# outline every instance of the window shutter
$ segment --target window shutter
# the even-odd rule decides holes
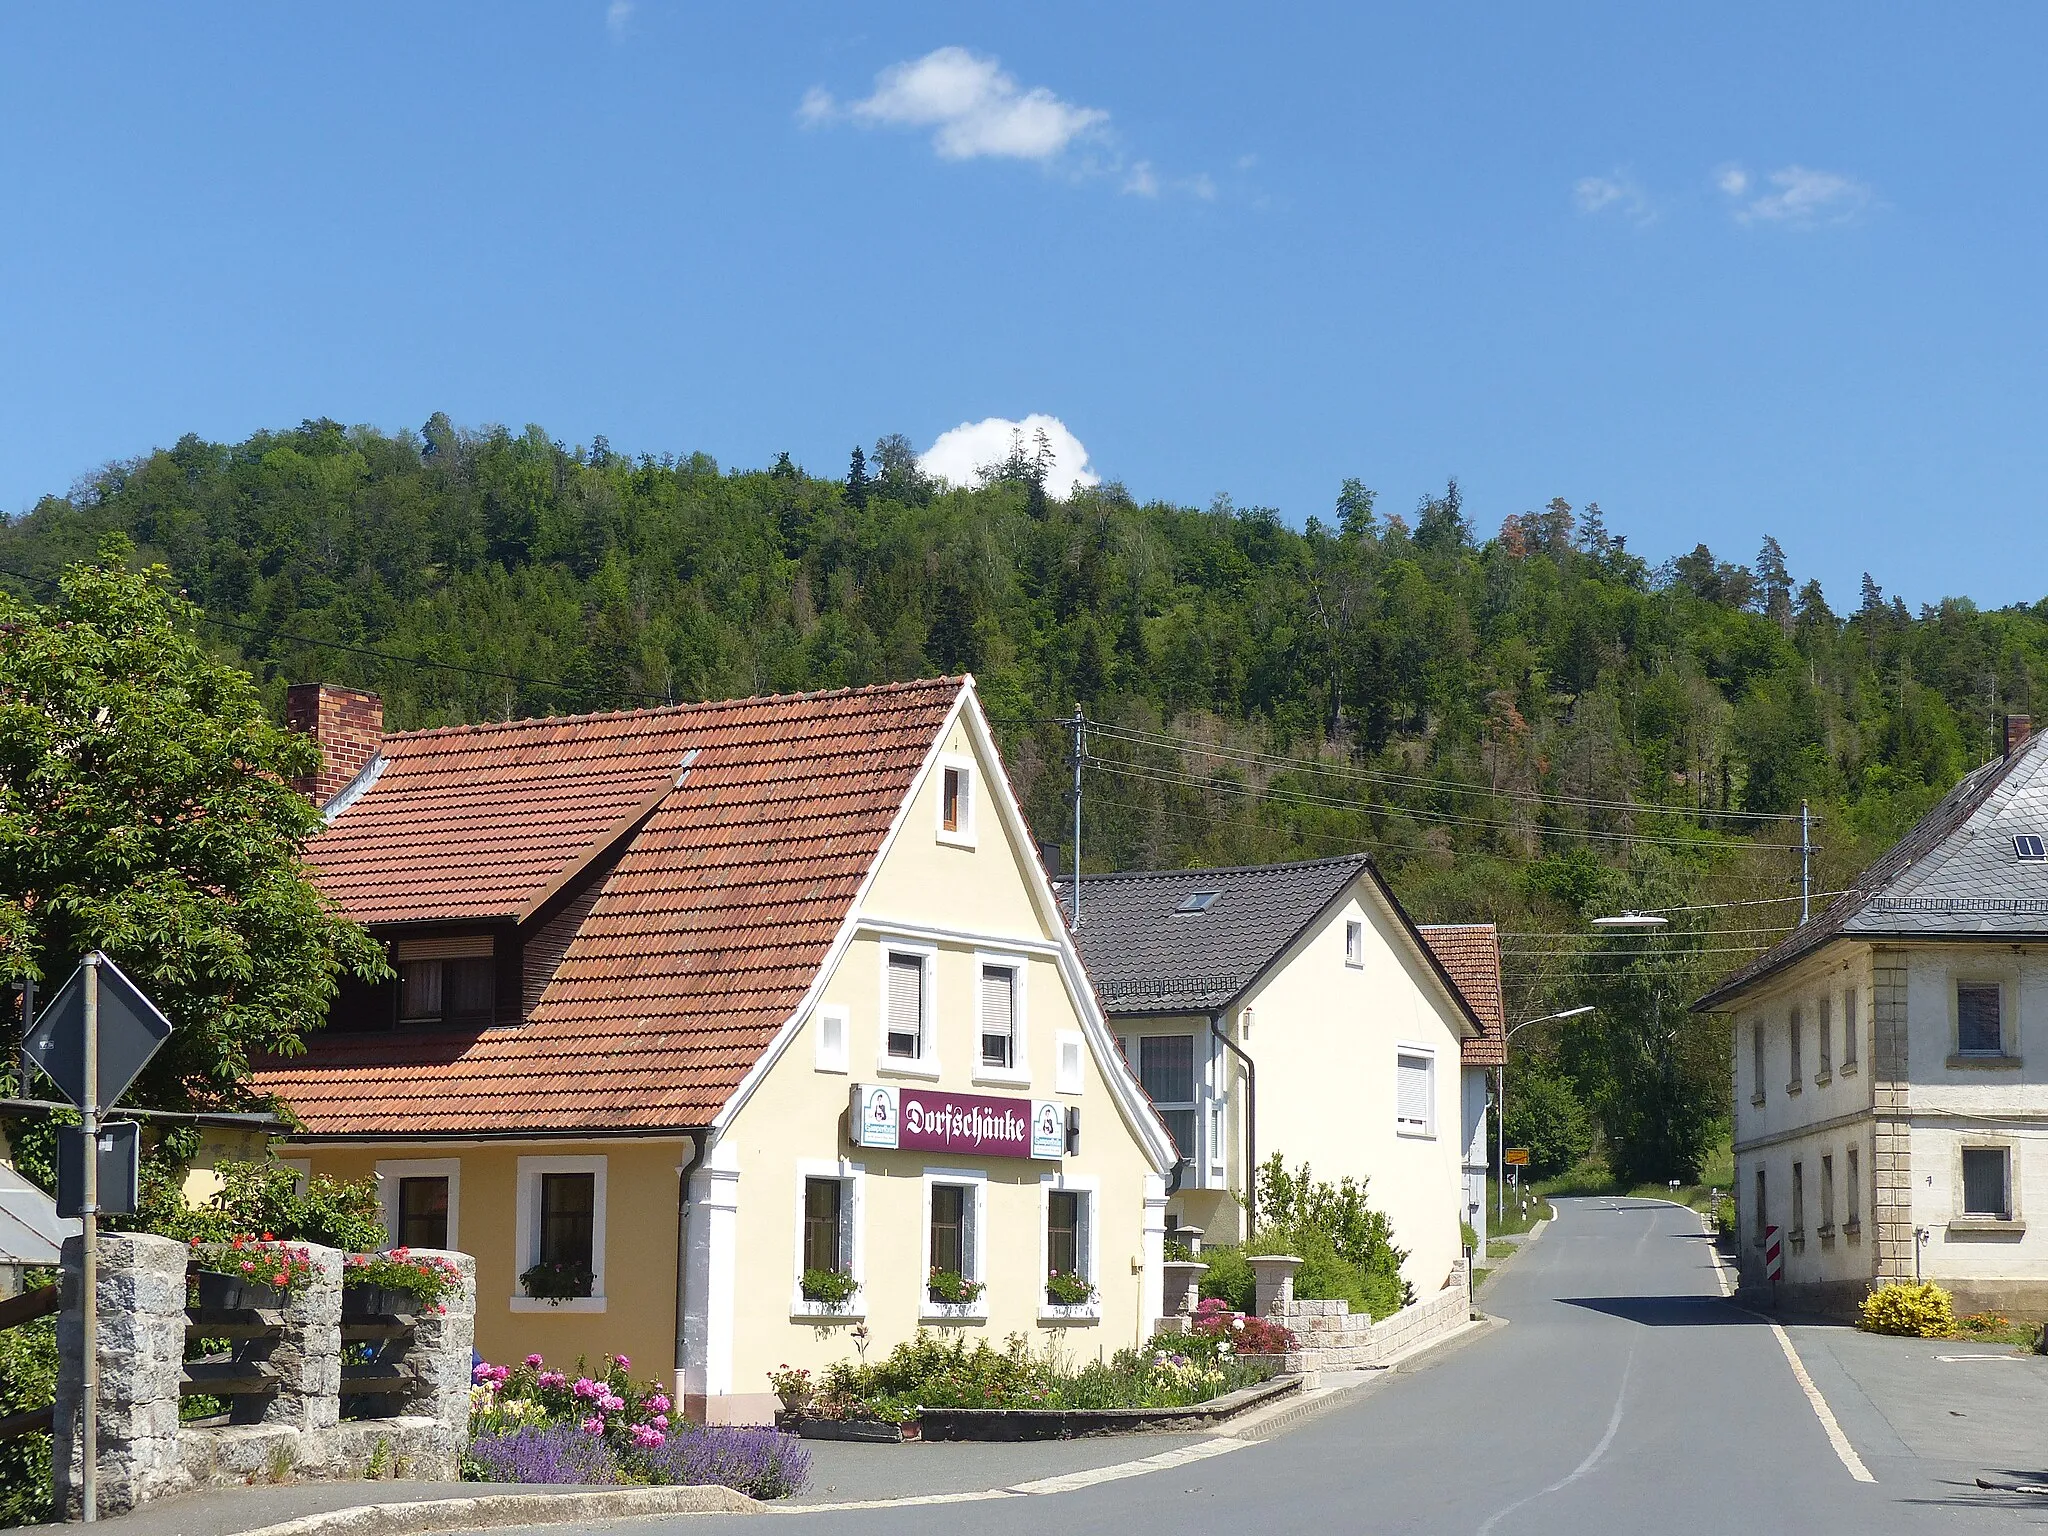
[[[849,1275],[853,1274],[853,1219],[854,1187],[851,1180],[841,1180],[840,1185],[837,1238],[840,1272]]]
[[[960,1271],[964,1278],[971,1280],[982,1280],[978,1258],[978,1228],[981,1185],[976,1183],[963,1187],[961,1204]]]
[[[982,1057],[984,1064],[1008,1067],[1013,1065],[1013,1008],[1015,972],[1007,967],[987,966],[981,972],[982,1037]]]
[[[1397,1120],[1401,1125],[1426,1130],[1429,1124],[1430,1094],[1430,1063],[1428,1058],[1403,1054],[1398,1057],[1397,1086]]]
[[[1058,1042],[1056,1077],[1056,1091],[1064,1093],[1078,1093],[1082,1091],[1084,1081],[1081,1037],[1074,1035],[1063,1035]]]
[[[895,1039],[891,1041],[892,1054],[921,1055],[921,1039],[923,964],[917,956],[890,955],[888,1030],[891,1036],[906,1036],[910,1044],[907,1052],[897,1052]]]
[[[1076,1269],[1083,1279],[1093,1283],[1095,1279],[1092,1251],[1092,1193],[1084,1191],[1076,1193]]]

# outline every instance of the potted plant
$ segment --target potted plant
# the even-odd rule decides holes
[[[770,1386],[782,1404],[782,1416],[791,1419],[801,1418],[816,1396],[816,1388],[807,1369],[789,1367],[785,1364],[768,1373]]]
[[[575,1261],[557,1261],[538,1262],[520,1275],[520,1284],[529,1297],[546,1301],[551,1305],[559,1305],[562,1301],[589,1297],[593,1291],[595,1276],[590,1267]]]
[[[837,1312],[845,1309],[859,1289],[853,1276],[845,1272],[812,1268],[804,1270],[799,1281],[800,1293],[806,1302]]]
[[[1049,1305],[1060,1307],[1080,1307],[1092,1302],[1096,1296],[1096,1288],[1077,1272],[1065,1272],[1051,1270],[1046,1283],[1046,1297]]]
[[[928,1275],[928,1296],[933,1303],[958,1307],[968,1306],[979,1299],[985,1289],[985,1283],[967,1278],[958,1272],[934,1267]]]
[[[350,1256],[345,1260],[342,1283],[342,1309],[344,1317],[370,1317],[446,1311],[444,1298],[461,1285],[460,1271],[451,1261],[437,1257],[416,1256],[403,1246],[386,1253]]]
[[[195,1238],[189,1304],[205,1310],[271,1309],[283,1306],[289,1294],[312,1280],[315,1272],[307,1248],[276,1241],[268,1232],[259,1237],[246,1234],[234,1236],[227,1245],[208,1248]]]

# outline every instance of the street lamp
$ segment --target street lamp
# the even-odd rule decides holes
[[[1598,917],[1591,920],[1590,926],[1600,929],[1650,929],[1668,926],[1669,919],[1665,916],[1628,911],[1618,915]]]
[[[1514,1033],[1533,1024],[1556,1021],[1595,1012],[1595,1005],[1581,1005],[1569,1009],[1520,1021],[1506,1030],[1503,1036],[1503,1059],[1497,1070],[1496,1114],[1497,1146],[1499,1153],[1499,1171],[1496,1184],[1497,1207],[1496,1224],[1504,1223],[1504,1191],[1506,1178],[1505,1149],[1505,1071],[1508,1044]]]

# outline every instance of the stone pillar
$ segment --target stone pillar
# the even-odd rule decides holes
[[[1873,1044],[1871,1066],[1875,1121],[1870,1173],[1875,1233],[1874,1277],[1879,1281],[1911,1280],[1915,1269],[1907,1018],[1908,964],[1902,951],[1878,949],[1874,954],[1872,1009]]]
[[[1255,1284],[1255,1313],[1265,1317],[1282,1316],[1294,1303],[1293,1285],[1295,1273],[1303,1262],[1299,1257],[1280,1255],[1251,1256],[1248,1261],[1254,1272]]]
[[[454,1251],[414,1249],[412,1257],[445,1260],[461,1271],[461,1287],[443,1298],[441,1312],[427,1311],[418,1314],[407,1358],[420,1376],[411,1411],[434,1420],[448,1434],[451,1453],[458,1449],[468,1424],[476,1296],[475,1261],[469,1254]]]
[[[99,1390],[97,1398],[98,1500],[101,1514],[118,1514],[186,1485],[179,1452],[179,1404],[185,1340],[186,1245],[168,1239],[135,1234],[102,1234],[98,1243],[96,1314]],[[54,1421],[54,1480],[58,1508],[69,1520],[81,1517],[83,1472],[81,1403],[84,1371],[82,1288],[83,1238],[71,1237],[64,1242],[58,1335],[60,1358]]]
[[[293,1244],[305,1248],[313,1270],[311,1279],[288,1294],[282,1313],[283,1330],[270,1347],[266,1360],[280,1376],[279,1390],[267,1399],[243,1399],[262,1406],[246,1421],[289,1426],[306,1432],[330,1429],[338,1422],[341,1356],[340,1291],[344,1255],[338,1250],[321,1246]]]
[[[1192,1314],[1199,1301],[1199,1287],[1201,1276],[1207,1272],[1209,1265],[1200,1262],[1169,1260],[1163,1264],[1165,1290],[1163,1306],[1167,1309],[1162,1315],[1168,1316]]]

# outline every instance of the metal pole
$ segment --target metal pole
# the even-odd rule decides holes
[[[1072,789],[1073,811],[1072,846],[1072,883],[1070,897],[1070,924],[1077,933],[1081,914],[1082,766],[1085,741],[1084,732],[1085,723],[1081,705],[1077,700],[1072,721]]]
[[[1810,817],[1808,801],[1803,797],[1801,811],[1801,861],[1802,907],[1801,924],[1805,924],[1810,919]]]
[[[24,979],[21,984],[22,1000],[22,1035],[19,1066],[19,1094],[25,1099],[31,1096],[30,1081],[32,1064],[28,1047],[28,1037],[35,1020],[35,985],[33,979]]]
[[[84,1036],[84,1098],[82,1109],[84,1154],[82,1216],[82,1279],[81,1290],[83,1387],[82,1394],[82,1516],[87,1524],[97,1520],[97,1252],[99,1091],[99,1007],[98,954],[88,954],[83,962]]]

